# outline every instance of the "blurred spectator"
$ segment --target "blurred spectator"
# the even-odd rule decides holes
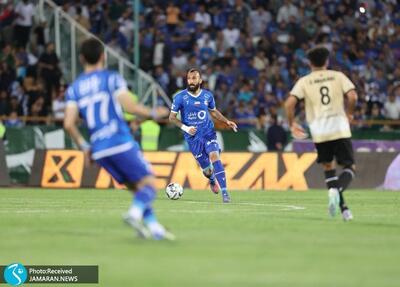
[[[74,0],[74,3],[67,3],[69,4],[66,10],[67,13],[73,18],[79,17],[83,17],[87,19],[89,19],[89,15],[90,15],[88,7],[86,5],[85,0],[84,2],[81,0]]]
[[[5,63],[9,66],[8,67],[14,68],[15,66],[15,59],[13,53],[13,49],[11,45],[9,44],[5,44],[1,52],[0,53],[0,61],[1,63]]]
[[[105,30],[107,26],[106,14],[105,13],[104,8],[104,4],[102,5],[98,5],[98,3],[94,2],[90,4],[89,13],[89,17],[91,29],[91,32],[96,33],[94,34],[102,35]]]
[[[118,20],[119,27],[119,31],[124,35],[128,42],[128,43],[132,44],[133,42],[133,37],[135,28],[133,20],[132,8],[127,8],[122,15]]]
[[[105,38],[105,42],[112,47],[118,51],[119,51],[123,52],[127,50],[128,46],[128,41],[124,34],[123,34],[119,31],[119,27],[117,23],[114,23],[112,26],[110,31],[106,34]]]
[[[53,117],[57,120],[56,124],[61,125],[64,118],[65,102],[64,97],[65,91],[65,87],[63,84],[59,89],[56,98],[53,100],[52,105],[52,113]]]
[[[206,12],[206,10],[205,5],[200,5],[199,7],[199,11],[196,12],[195,16],[195,20],[196,24],[201,25],[206,29],[211,25],[211,18],[210,14]]]
[[[28,114],[28,111],[34,101],[40,97],[44,95],[44,92],[42,83],[38,81],[34,78],[31,76],[24,78],[22,87],[14,93],[14,96],[17,96],[21,105],[23,109],[23,114],[26,115]],[[49,104],[51,99],[48,99]]]
[[[278,120],[277,115],[273,115],[270,119],[270,125],[267,132],[266,138],[268,151],[283,151],[283,150],[287,143],[287,134],[283,127],[278,123]]]
[[[162,65],[165,70],[168,67],[171,62],[171,52],[170,48],[165,42],[164,35],[162,34],[158,34],[156,39],[155,41],[155,45],[153,53],[153,66],[157,66]]]
[[[172,34],[175,30],[179,22],[180,10],[174,3],[173,1],[170,1],[166,10],[166,22],[168,27],[168,31]]]
[[[7,127],[21,127],[23,126],[23,122],[18,118],[18,113],[14,110],[8,114],[8,119],[4,121],[4,125]]]
[[[384,120],[384,118],[382,114],[381,115],[381,110],[380,106],[376,103],[372,105],[371,114],[369,118],[368,118],[369,120],[378,121]],[[374,123],[370,125],[370,128],[376,130],[380,130],[383,126],[382,124],[378,123]]]
[[[14,7],[11,1],[3,1],[3,2],[0,6],[0,39],[1,39],[3,43],[13,43],[14,41],[13,35],[14,33],[14,28],[12,24],[14,23],[15,18]]]
[[[393,91],[394,96],[395,94],[396,102],[400,103],[400,81],[396,82],[394,84]]]
[[[126,0],[104,1],[63,0],[56,2],[63,5],[62,9],[124,56],[132,60],[134,29],[139,29],[140,43],[140,67],[153,75],[169,96],[186,86],[185,71],[189,66],[197,66],[203,70],[204,87],[213,90],[219,108],[234,118],[236,113],[247,124],[248,118],[259,117],[262,121],[280,113],[282,103],[295,80],[309,72],[306,50],[318,44],[323,44],[331,51],[330,66],[347,74],[356,85],[359,97],[355,116],[360,119],[380,118],[383,114],[388,118],[394,118],[396,110],[392,95],[396,103],[400,103],[400,68],[397,64],[400,58],[400,6],[394,1],[369,1],[365,15],[359,14],[357,1],[315,1],[309,0],[259,1],[225,0],[218,1],[200,0],[175,1],[141,0],[139,28],[134,26],[132,12],[132,3]],[[48,80],[55,74],[48,71],[46,76],[41,73],[49,53],[44,48],[51,23],[33,23],[34,6],[28,1],[16,1],[17,5],[0,5],[0,35],[2,40],[0,54],[0,91],[6,91],[8,100],[0,100],[9,110],[18,108],[17,114],[29,114],[33,104],[41,97],[45,98],[44,109],[50,111],[52,106],[52,97],[56,97],[59,81]],[[300,102],[298,112],[299,119],[305,118],[301,108],[304,104]],[[26,49],[32,27],[35,35]],[[8,43],[16,43],[23,48],[19,48]],[[250,120],[252,126],[257,126],[256,121]],[[109,66],[117,65],[109,59]],[[53,88],[48,86],[53,83],[57,83]],[[15,28],[11,25],[15,19]],[[14,37],[10,32],[14,29]],[[359,128],[366,127],[362,123]]]
[[[108,17],[109,17],[111,21],[117,21],[122,15],[126,8],[126,4],[124,1],[120,0],[114,0],[109,2],[110,4],[110,6],[108,12]]]
[[[363,113],[363,111],[360,107],[356,107],[354,111],[352,127],[354,129],[362,129],[368,127],[362,122],[367,119],[367,117],[365,113]]]
[[[254,56],[253,61],[253,66],[257,71],[261,71],[266,69],[268,66],[269,62],[265,55],[264,51],[258,51],[256,55]]]
[[[34,101],[30,108],[29,115],[32,119],[28,121],[27,120],[27,124],[32,125],[38,125],[43,124],[43,121],[40,120],[40,117],[45,117],[48,115],[48,111],[46,106],[45,105],[45,101],[44,97],[40,96]]]
[[[177,72],[182,71],[186,71],[188,67],[187,68],[188,62],[188,58],[186,54],[185,55],[181,49],[178,49],[176,52],[175,56],[172,57],[172,59],[173,71]]]
[[[91,29],[89,18],[89,14],[85,15],[82,12],[82,7],[77,5],[76,10],[75,20],[86,29],[89,30]]]
[[[24,47],[18,47],[16,50],[14,57],[15,61],[16,72],[17,78],[21,79],[25,78],[25,77],[27,73],[27,67],[29,63],[28,54],[25,49]]]
[[[387,119],[398,120],[400,119],[400,102],[396,102],[396,98],[394,94],[390,94],[384,105],[385,115],[385,116]]]
[[[235,98],[234,93],[230,92],[229,87],[226,83],[222,83],[219,87],[214,93],[214,96],[216,103],[217,108],[221,110],[227,110],[228,106],[228,103],[233,100],[234,102]]]
[[[233,115],[239,129],[246,129],[257,128],[258,121],[256,116],[253,110],[249,104],[247,104],[243,101],[239,101],[239,104],[237,108],[235,108],[234,113]]]
[[[234,3],[235,3],[233,9],[231,16],[231,20],[233,21],[235,28],[236,26],[239,30],[243,30],[246,28],[247,20],[248,22],[248,17],[250,13],[250,9],[247,3],[246,3],[242,0],[235,0]]]
[[[17,116],[23,116],[24,114],[22,107],[19,102],[18,98],[14,96],[11,96],[9,103],[9,108],[10,106],[9,113],[14,112],[15,112]]]
[[[277,23],[281,24],[282,22],[289,23],[290,18],[293,17],[298,17],[298,8],[294,5],[293,5],[291,0],[284,0],[283,3],[284,3],[279,9],[277,16]]]
[[[3,90],[0,90],[0,116],[7,115],[7,114],[9,110],[8,96],[7,91]]]
[[[168,74],[164,71],[162,66],[157,66],[156,69],[155,74],[155,78],[160,85],[164,90],[168,90],[168,86],[170,82],[170,80]]]
[[[224,47],[225,49],[230,48],[234,48],[236,45],[238,41],[240,34],[240,33],[239,29],[235,28],[232,21],[231,20],[228,24],[227,28],[223,29],[223,33]]]
[[[253,37],[262,37],[267,27],[267,25],[272,19],[271,13],[268,11],[266,11],[263,5],[259,4],[256,9],[252,10],[250,13],[250,30],[252,34]]]
[[[13,83],[16,78],[16,75],[15,70],[10,67],[6,62],[2,62],[1,64],[0,62],[0,90],[4,90],[8,91],[11,85],[11,83]]]
[[[254,93],[251,88],[250,83],[246,81],[244,81],[238,95],[238,100],[240,101],[247,102],[245,103],[250,102],[254,95]]]
[[[47,98],[51,100],[54,96],[57,89],[58,90],[60,83],[61,72],[59,66],[59,60],[57,55],[55,52],[55,47],[53,43],[47,43],[46,50],[39,59],[38,67],[39,65],[39,76],[44,80],[45,87],[47,94]],[[48,100],[47,103],[51,102]]]
[[[22,0],[22,2],[20,1],[15,8],[14,12],[16,16],[15,24],[14,29],[14,35],[17,47],[26,47],[29,40],[30,34],[31,29],[33,24],[33,17],[35,13],[35,8],[33,4],[28,0]]]
[[[12,24],[12,22],[14,19],[13,6],[11,3],[7,3],[7,1],[3,1],[3,7],[0,7],[0,28],[2,29]]]

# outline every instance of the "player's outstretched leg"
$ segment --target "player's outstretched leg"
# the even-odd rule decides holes
[[[344,192],[348,187],[355,176],[355,173],[354,166],[345,166],[343,170],[338,179],[338,184],[341,201],[340,202],[340,207],[343,219],[343,220],[348,221],[352,220],[353,216],[350,210],[346,204],[344,200],[343,192],[344,194]]]
[[[149,180],[148,178],[142,181],[138,185],[139,187],[134,195],[134,199],[130,208],[128,212],[124,217],[124,221],[134,228],[137,232],[140,237],[147,239],[152,238],[156,240],[160,240],[164,239],[169,240],[174,240],[175,236],[164,228],[158,221],[156,217],[152,208],[152,203],[156,196],[156,190],[152,184],[145,182]]]
[[[123,216],[124,221],[132,227],[137,231],[139,237],[147,239],[151,238],[151,234],[143,222],[143,217],[145,209],[150,206],[154,199],[156,194],[154,189],[150,186],[146,185],[139,189],[137,191],[134,196],[131,206],[127,214]],[[132,191],[135,188],[130,188]],[[129,185],[128,183],[128,189]]]
[[[210,164],[209,166],[204,169],[203,168],[203,172],[204,176],[208,178],[210,183],[211,190],[214,194],[218,194],[220,189],[218,183],[214,174],[214,170],[213,165]]]

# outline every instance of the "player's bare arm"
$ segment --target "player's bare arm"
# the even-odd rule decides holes
[[[295,121],[295,108],[298,101],[298,100],[295,96],[291,95],[290,94],[285,103],[285,109],[289,125],[291,130],[292,136],[296,139],[303,139],[307,137],[307,135],[303,128]]]
[[[64,128],[70,135],[73,140],[80,149],[84,152],[85,160],[85,164],[87,167],[90,163],[90,146],[86,141],[80,132],[78,128],[76,123],[78,119],[78,109],[77,105],[71,104],[67,104],[65,111],[64,124]]]
[[[177,113],[173,112],[170,112],[169,119],[169,121],[184,131],[193,136],[194,135],[195,135],[197,131],[196,127],[192,126],[187,126],[182,123],[177,117]]]
[[[121,91],[118,95],[118,100],[121,105],[126,112],[130,113],[147,118],[151,118],[155,119],[165,117],[168,115],[169,110],[165,107],[161,107],[161,106],[154,109],[151,109],[139,103],[135,103],[132,99],[132,98],[127,91]]]
[[[227,125],[232,129],[235,131],[237,130],[237,126],[235,122],[229,120],[224,116],[222,114],[219,110],[215,109],[211,110],[209,110],[210,114],[211,114],[212,118],[218,121],[222,122]]]
[[[356,90],[351,90],[345,94],[345,96],[347,99],[347,106],[346,113],[348,118],[350,122],[353,120],[353,116],[354,110],[357,100],[358,96]]]

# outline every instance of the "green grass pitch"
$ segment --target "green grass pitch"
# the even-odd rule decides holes
[[[348,202],[356,219],[352,222],[343,222],[340,216],[332,220],[327,215],[327,191],[290,192],[232,192],[232,204],[222,204],[220,195],[216,196],[209,191],[196,191],[186,190],[182,198],[176,201],[168,200],[161,191],[155,204],[159,219],[177,235],[177,242],[160,242],[139,240],[135,237],[133,231],[122,223],[121,216],[129,206],[132,197],[127,191],[101,190],[0,189],[0,250],[1,266],[16,262],[26,265],[99,265],[100,284],[95,286],[119,287],[124,286],[202,286],[278,286],[315,287],[400,286],[400,193],[367,190],[346,192]],[[65,286],[60,284],[43,286]]]

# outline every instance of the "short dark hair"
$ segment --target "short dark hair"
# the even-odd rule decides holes
[[[320,67],[324,66],[326,62],[329,57],[330,52],[329,51],[326,47],[322,46],[318,46],[311,49],[307,52],[307,57],[310,61],[312,65],[316,67]]]
[[[191,73],[195,72],[199,73],[201,79],[201,71],[197,68],[191,68],[187,70],[186,76],[187,76]]]
[[[83,42],[81,46],[80,53],[87,64],[95,64],[99,61],[101,56],[104,52],[104,48],[102,43],[98,40],[94,38],[89,38]]]

